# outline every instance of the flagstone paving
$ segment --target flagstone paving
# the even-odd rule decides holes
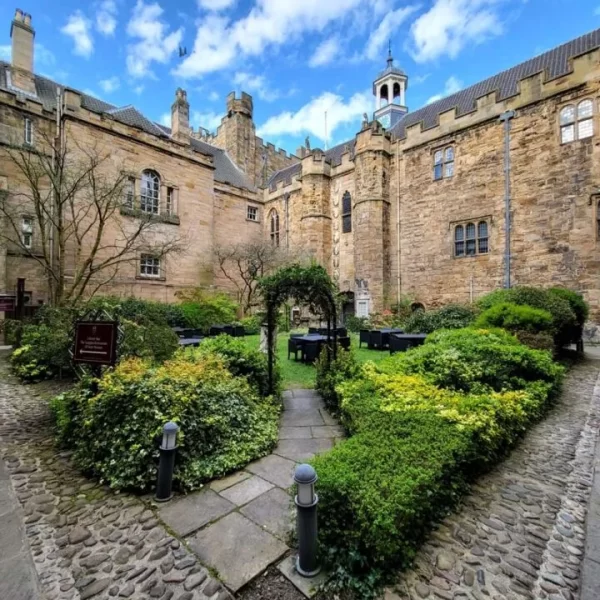
[[[279,442],[272,454],[250,464],[243,470],[211,484],[208,489],[179,498],[158,508],[160,519],[174,531],[185,538],[191,548],[204,564],[215,569],[228,588],[235,592],[291,550],[288,543],[293,526],[295,511],[290,493],[295,466],[332,447],[343,435],[343,431],[327,413],[318,394],[312,390],[295,390],[284,393],[284,409],[281,420]]]

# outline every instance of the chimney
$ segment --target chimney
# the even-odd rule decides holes
[[[179,87],[176,92],[176,97],[171,109],[171,124],[172,136],[175,140],[188,143],[190,138],[189,113],[189,104],[187,100],[187,95],[186,91]]]
[[[296,151],[296,156],[301,159],[305,157],[306,152],[306,148],[304,146],[300,146]]]
[[[16,9],[15,16],[11,26],[12,56],[11,80],[13,86],[25,92],[32,94],[36,94],[35,83],[33,73],[34,40],[35,32],[31,25],[31,15],[24,13],[19,9]]]

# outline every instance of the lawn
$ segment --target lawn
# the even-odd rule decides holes
[[[278,335],[277,350],[278,361],[282,371],[284,389],[310,389],[315,387],[316,370],[314,366],[305,364],[299,361],[295,361],[293,357],[288,360],[287,355],[287,343],[290,333],[282,333]],[[362,363],[371,360],[375,362],[379,361],[389,355],[389,351],[384,351],[370,350],[365,347],[359,349],[359,343],[358,334],[350,334],[352,339],[352,347],[359,362]],[[260,344],[260,335],[245,336],[246,344],[253,348],[258,349]]]

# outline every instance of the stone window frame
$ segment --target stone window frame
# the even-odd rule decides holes
[[[166,185],[165,200],[165,215],[169,216],[177,214],[178,192],[178,188],[173,185]]]
[[[31,215],[23,215],[21,219],[21,242],[24,248],[31,250],[33,246],[33,241],[34,219]],[[27,226],[26,222],[30,222]]]
[[[139,208],[141,212],[153,215],[160,215],[161,201],[161,188],[162,186],[160,174],[154,169],[144,169],[141,174],[140,183],[140,203]],[[145,178],[152,178],[152,187],[149,189],[144,186]]]
[[[454,144],[448,144],[441,147],[435,148],[432,153],[433,157],[433,181],[441,181],[445,179],[451,179],[455,173],[455,149]]]
[[[453,258],[468,258],[490,254],[490,239],[491,219],[484,217],[451,223],[453,254]]]
[[[34,125],[32,120],[28,117],[24,117],[24,144],[28,146],[34,146]]]
[[[350,193],[347,189],[342,196],[342,209],[341,213],[342,225],[342,233],[352,233],[352,198]]]
[[[559,136],[561,145],[572,143],[578,141],[592,138],[594,135],[595,104],[593,98],[584,98],[577,101],[574,101],[560,107],[558,114],[559,130]],[[588,133],[582,134],[582,125],[588,125],[592,126]],[[590,112],[584,112],[589,108]]]
[[[125,208],[134,209],[135,207],[136,178],[132,175],[127,177],[125,185],[125,197],[124,204]]]
[[[276,247],[280,247],[280,220],[278,211],[274,208],[269,211],[270,234],[271,244]]]
[[[156,281],[157,280],[165,280],[164,266],[162,258],[150,252],[143,252],[139,254],[137,278]],[[148,272],[146,269],[156,269],[156,273]],[[151,260],[153,264],[149,264]]]
[[[258,223],[260,222],[259,217],[259,207],[255,205],[247,204],[246,220],[251,222]]]

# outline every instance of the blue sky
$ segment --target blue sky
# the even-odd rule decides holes
[[[74,0],[18,0],[19,4],[4,0],[0,7],[0,59],[10,60],[10,25],[16,6],[31,14],[36,33],[35,71],[119,106],[133,104],[152,119],[167,123],[176,87],[187,89],[193,125],[214,130],[224,112],[225,97],[231,90],[245,90],[254,96],[256,128],[264,138],[293,152],[308,134],[314,146],[325,146],[325,110],[327,114],[329,146],[350,139],[358,130],[363,112],[373,112],[372,80],[384,66],[390,38],[395,61],[409,75],[407,105],[413,110],[438,97],[451,93],[600,26],[600,0],[101,0],[84,3]],[[187,56],[179,58],[179,45],[187,47]]]

